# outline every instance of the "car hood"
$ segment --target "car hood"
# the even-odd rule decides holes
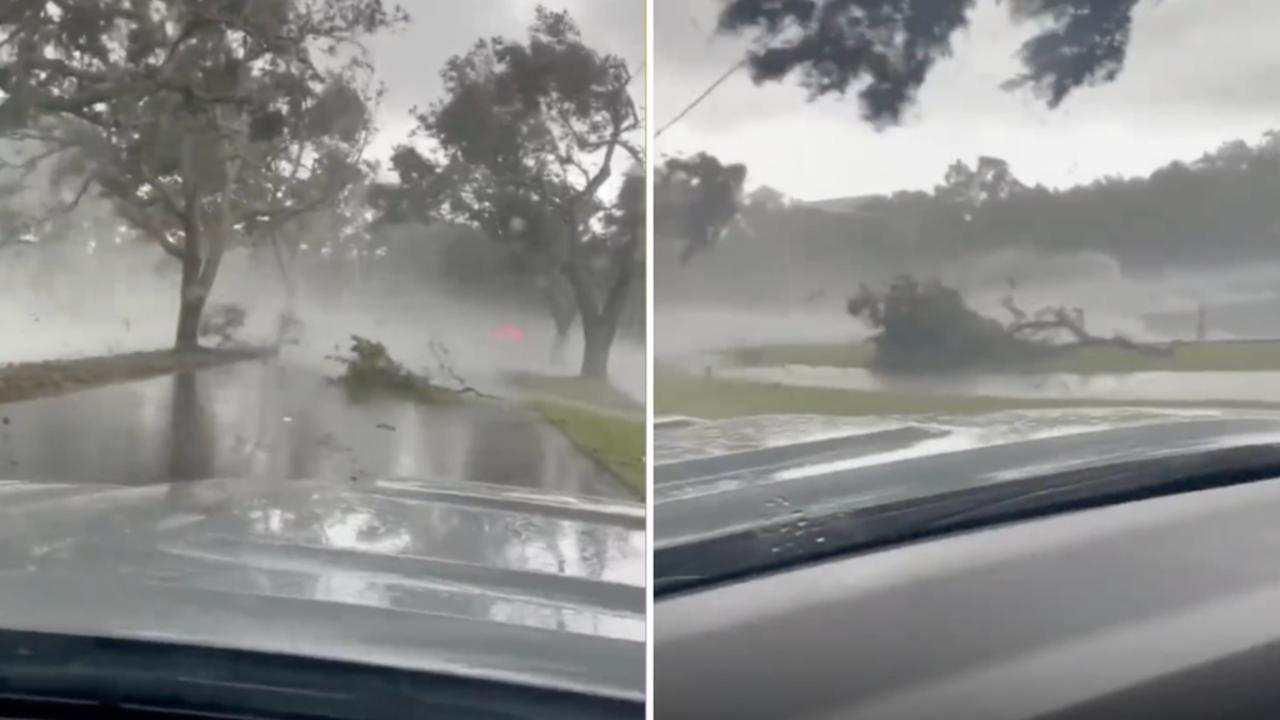
[[[655,592],[663,595],[824,557],[1023,517],[1151,495],[1250,480],[1280,473],[1280,419],[1223,414],[1099,413],[1062,412],[1033,415],[1004,413],[962,419],[868,420],[848,434],[662,463],[655,466]]]
[[[551,496],[525,490],[478,484],[388,480],[374,482],[211,480],[139,487],[0,481],[0,628],[156,640],[322,658],[482,678],[633,700],[644,697],[644,507],[637,503]]]
[[[1147,450],[1159,445],[1162,427],[1210,428],[1203,434],[1225,437],[1280,427],[1280,413],[1190,409],[1172,410],[1137,408],[1071,408],[1007,411],[968,415],[902,415],[851,417],[804,415],[762,415],[711,421],[685,417],[655,418],[655,504],[676,503],[686,498],[732,491],[770,480],[815,477],[841,471],[933,457],[1045,439],[1083,436],[1083,458],[1090,456],[1089,446],[1103,446],[1110,431],[1150,428],[1151,432],[1136,430],[1134,435],[1150,439],[1140,444]],[[1040,457],[1045,469],[1052,469],[1053,459]]]

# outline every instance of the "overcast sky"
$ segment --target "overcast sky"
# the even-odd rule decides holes
[[[992,154],[1009,160],[1016,175],[1025,182],[1065,186],[1112,174],[1142,175],[1174,159],[1192,159],[1230,139],[1257,140],[1266,129],[1280,128],[1280,52],[1275,43],[1275,29],[1280,26],[1280,3],[1275,0],[1145,0],[1139,5],[1128,59],[1119,80],[1109,86],[1079,89],[1054,111],[1026,91],[1005,92],[997,86],[1020,69],[1013,53],[1034,28],[1010,23],[1007,4],[979,0],[974,22],[957,37],[954,56],[936,67],[904,125],[878,132],[861,120],[855,97],[806,103],[806,93],[793,82],[754,86],[745,70],[732,78],[701,106],[657,140],[658,157],[707,150],[725,160],[748,164],[748,187],[766,183],[796,198],[814,199],[933,187],[951,161]],[[659,127],[743,55],[745,39],[715,34],[715,19],[722,0],[655,0],[655,118]]]
[[[378,76],[386,84],[388,92],[379,115],[380,132],[371,149],[374,157],[385,162],[394,146],[404,141],[415,125],[409,113],[415,105],[425,108],[441,96],[443,89],[439,74],[449,56],[464,53],[481,37],[502,36],[525,41],[537,5],[542,4],[553,10],[568,10],[579,26],[587,44],[601,51],[620,55],[626,59],[635,77],[633,93],[638,102],[643,95],[644,0],[438,0],[399,0],[412,16],[411,24],[397,33],[378,37],[370,45]]]

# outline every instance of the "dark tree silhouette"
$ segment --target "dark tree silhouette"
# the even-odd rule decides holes
[[[689,158],[671,158],[664,163],[655,182],[655,213],[664,233],[685,239],[687,243],[681,254],[681,263],[685,264],[698,254],[711,246],[729,227],[738,216],[743,204],[743,187],[747,173],[746,165],[739,164],[724,164],[708,153],[699,153]]]
[[[941,200],[953,202],[962,206],[976,208],[994,201],[1007,199],[1027,189],[1013,174],[1008,162],[1000,158],[980,156],[976,166],[972,168],[962,160],[956,160],[947,170],[942,184],[935,188],[935,196]]]
[[[756,42],[747,59],[756,82],[777,81],[797,71],[813,97],[846,93],[856,88],[866,119],[877,124],[896,124],[938,60],[950,55],[954,33],[965,26],[974,7],[974,0],[732,0],[720,15],[719,29],[729,32],[753,32]],[[1133,9],[1138,0],[1008,0],[1013,20],[1037,20],[1047,26],[1022,46],[1019,54],[1026,70],[1004,84],[1008,87],[1030,86],[1055,107],[1076,87],[1114,80],[1122,67],[1130,36]]]

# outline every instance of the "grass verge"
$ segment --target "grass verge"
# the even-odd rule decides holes
[[[849,416],[915,414],[979,414],[1006,410],[1085,407],[1127,407],[1210,408],[1228,406],[1235,408],[1280,410],[1280,404],[1264,402],[1180,401],[1151,402],[1130,400],[1118,401],[1088,399],[1072,400],[1028,399],[973,395],[852,390],[794,386],[734,379],[711,378],[664,372],[655,379],[654,394],[655,414],[673,414],[715,419],[762,414],[819,414]]]
[[[594,379],[571,376],[557,376],[526,373],[515,373],[507,376],[508,381],[515,387],[529,396],[576,404],[643,419],[644,415],[643,405],[602,379]]]
[[[577,448],[614,474],[627,489],[640,499],[645,499],[645,433],[643,419],[635,420],[611,413],[602,413],[581,405],[560,403],[552,400],[530,400],[527,405],[563,433]]]
[[[17,363],[0,367],[0,403],[14,402],[69,393],[114,383],[138,380],[180,372],[198,370],[214,366],[269,356],[275,349],[253,348],[249,349],[214,349],[186,352],[167,350],[63,360]]]
[[[625,487],[639,499],[645,499],[645,415],[643,405],[602,379],[519,373],[508,375],[507,380],[524,395],[523,403],[556,427],[580,450],[616,476]]]

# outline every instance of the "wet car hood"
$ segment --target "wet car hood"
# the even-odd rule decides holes
[[[1033,515],[839,553],[658,596],[655,603],[655,712],[659,717],[814,718],[1026,718],[1272,717],[1280,703],[1273,680],[1280,655],[1280,565],[1273,561],[1280,549],[1280,422],[1225,413],[1181,417],[1149,415],[1130,425],[1099,412],[1090,432],[1072,428],[1075,413],[1039,414],[1034,431],[992,430],[988,442],[956,442],[943,452],[952,427],[993,428],[1010,415],[975,417],[959,423],[904,423],[847,436],[753,450],[655,466],[656,494],[668,497],[656,507],[655,592],[662,593],[664,543],[698,538],[716,522],[748,525],[774,513],[797,518],[761,544],[783,555],[855,535],[878,520],[865,507],[957,487],[986,491],[998,483],[1036,483],[1035,493],[1045,492],[1045,477],[1089,477],[1104,485],[1140,479],[1122,466],[1198,473],[1194,457],[1239,458],[1265,461],[1240,481],[1065,512]],[[853,510],[838,527],[820,526],[829,502]],[[810,426],[809,422],[775,419],[741,424]],[[1035,498],[1026,492],[1008,501],[1013,505]]]
[[[654,467],[655,593],[665,595],[820,558],[998,522],[1029,514],[1057,512],[1144,495],[1247,480],[1280,469],[1280,420],[1224,414],[1098,413],[1059,412],[1034,415],[1008,413],[942,420],[859,420],[863,425],[849,434],[663,463]]]
[[[925,415],[849,417],[797,415],[753,416],[714,421],[677,417],[655,419],[655,504],[678,508],[686,501],[710,495],[729,497],[757,486],[826,477],[859,469],[946,457],[946,463],[959,458],[979,457],[994,448],[1019,446],[1031,448],[1023,457],[1008,459],[1002,472],[1027,475],[1063,469],[1068,466],[1189,449],[1205,443],[1223,443],[1260,434],[1270,437],[1280,430],[1280,414],[1223,410],[1151,410],[1139,408],[1075,408],[1065,409],[1007,411],[973,415]],[[1055,453],[1068,446],[1074,450],[1070,458]]]
[[[387,480],[372,482],[209,480],[139,487],[0,481],[0,626],[6,629],[139,639],[288,654],[459,675],[631,700],[644,698],[644,507],[636,503],[551,496],[525,490],[478,484]]]

